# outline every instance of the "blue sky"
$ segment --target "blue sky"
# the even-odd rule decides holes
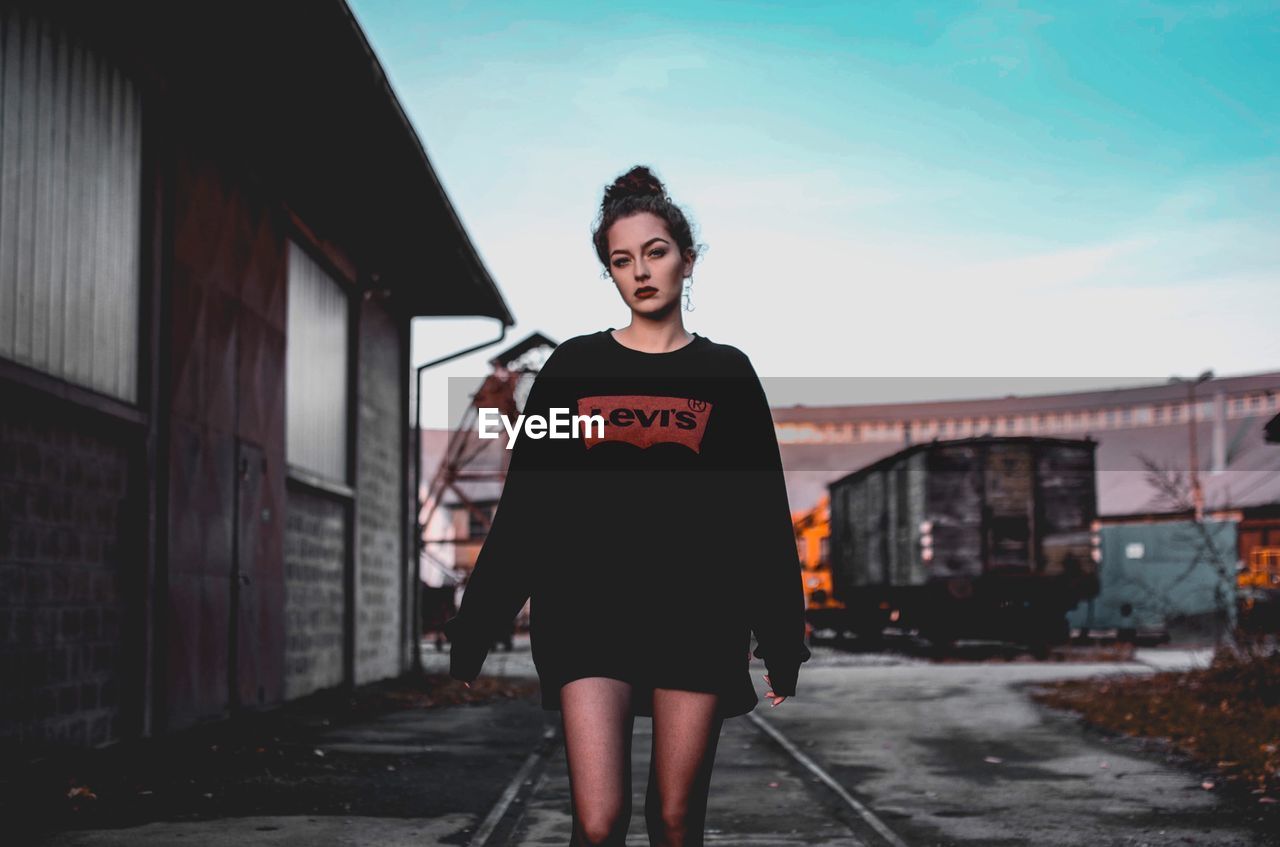
[[[1280,0],[1275,2],[615,3],[506,3],[349,0],[476,245],[519,319],[510,341],[536,330],[559,338],[627,324],[629,314],[592,253],[589,232],[605,184],[637,162],[652,166],[694,221],[708,249],[696,270],[688,328],[745,350],[763,376],[1082,377],[1095,381],[1144,382],[1213,368],[1220,376],[1280,369],[1280,214]],[[492,321],[419,320],[414,355],[422,362],[495,335]],[[482,375],[487,351],[431,372],[426,389],[434,397],[446,378]],[[444,404],[431,403],[425,424],[445,425]],[[839,402],[839,398],[770,398],[774,402]]]

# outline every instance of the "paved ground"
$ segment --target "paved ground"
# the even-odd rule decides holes
[[[1028,700],[1024,687],[1037,681],[1101,673],[1139,673],[1200,662],[1205,654],[1161,650],[1140,652],[1128,663],[967,662],[935,664],[917,656],[890,653],[855,655],[815,646],[813,660],[802,669],[798,695],[774,710],[763,697],[755,713],[727,721],[719,748],[708,817],[707,843],[743,845],[891,845],[1263,845],[1280,844],[1261,830],[1250,809],[1201,785],[1201,775],[1127,739],[1108,739]],[[481,705],[399,711],[349,726],[319,727],[308,740],[334,767],[299,784],[265,779],[227,789],[254,796],[193,819],[148,823],[141,826],[53,833],[36,843],[61,845],[238,844],[400,844],[567,845],[570,799],[557,713],[544,713],[530,697]],[[628,844],[647,844],[642,816],[652,721],[637,717],[633,767],[633,815]],[[513,652],[490,655],[485,674],[520,676],[532,673],[526,641]],[[341,815],[322,802],[311,806],[318,792],[347,801]],[[428,669],[447,667],[447,655],[427,648]],[[395,778],[374,780],[367,775],[384,772]]]
[[[1249,825],[1238,806],[1201,787],[1202,778],[1134,745],[1083,730],[1073,717],[1038,707],[1023,695],[1023,686],[1036,681],[1102,673],[1143,673],[1147,665],[966,665],[866,668],[852,674],[842,669],[814,668],[806,676],[809,703],[768,717],[797,746],[811,745],[811,756],[843,786],[860,798],[908,844],[1057,845],[1215,844],[1247,845],[1271,843]]]

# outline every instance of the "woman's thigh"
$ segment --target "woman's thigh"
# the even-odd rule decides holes
[[[650,796],[650,804],[661,810],[662,818],[673,823],[688,817],[697,826],[704,816],[713,764],[723,721],[717,714],[717,696],[711,693],[655,688],[653,704],[653,743],[649,784],[650,793],[656,788],[658,795],[657,802]]]
[[[586,677],[568,682],[561,689],[561,709],[574,815],[597,823],[630,815],[631,773],[631,754],[634,720],[631,685],[624,681],[606,677]]]

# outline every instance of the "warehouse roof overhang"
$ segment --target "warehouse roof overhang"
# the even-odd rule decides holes
[[[165,119],[186,128],[185,136],[215,144],[219,157],[234,156],[319,237],[340,247],[360,269],[363,285],[388,289],[395,308],[413,315],[494,317],[509,326],[515,323],[511,311],[476,251],[370,45],[345,0],[277,0],[265,3],[241,0],[183,3],[131,0],[112,4],[46,0],[41,10],[60,9],[89,36],[147,79],[164,104]],[[434,117],[444,123],[455,118],[443,113]]]

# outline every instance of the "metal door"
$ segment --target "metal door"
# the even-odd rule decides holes
[[[274,518],[267,506],[268,498],[264,496],[267,466],[264,452],[257,446],[237,439],[236,520],[233,565],[231,575],[231,619],[229,628],[231,667],[229,677],[229,700],[233,708],[241,706],[254,707],[261,705],[266,699],[266,681],[263,675],[270,663],[265,660],[271,645],[264,642],[266,631],[262,601],[263,593],[255,582],[261,567],[264,529]]]

